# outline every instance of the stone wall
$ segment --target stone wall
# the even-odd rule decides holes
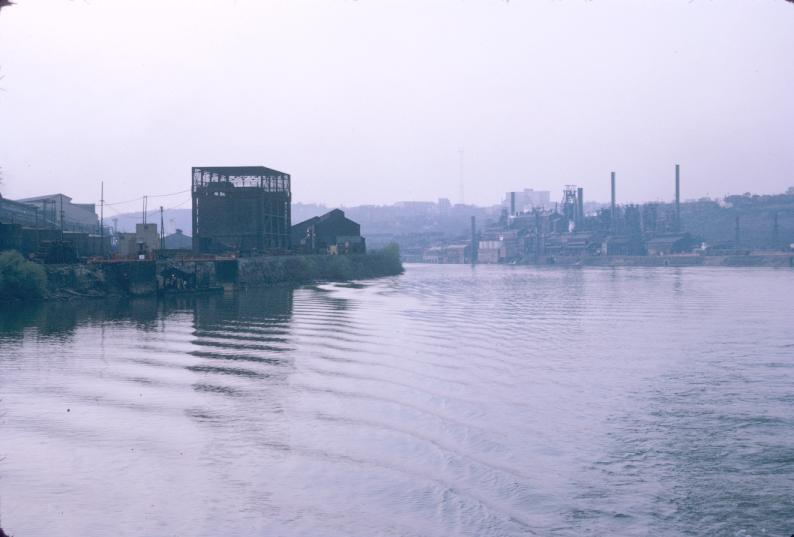
[[[399,254],[382,251],[368,254],[337,256],[319,255],[266,256],[234,259],[212,260],[190,260],[180,259],[153,261],[120,261],[80,264],[46,265],[47,276],[48,298],[69,298],[75,296],[109,296],[114,295],[139,296],[155,294],[164,287],[164,273],[169,275],[169,269],[176,269],[180,275],[191,282],[189,287],[179,287],[178,291],[205,290],[217,289],[222,286],[239,286],[244,287],[305,284],[315,281],[339,281],[368,278],[400,274],[403,270],[399,260]]]

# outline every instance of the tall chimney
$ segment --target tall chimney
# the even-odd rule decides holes
[[[735,240],[736,246],[738,246],[740,242],[740,216],[736,214],[735,221]]]
[[[615,173],[614,170],[611,174],[611,217],[610,224],[611,230],[615,231],[614,230],[616,223],[616,186]]]
[[[583,188],[579,187],[577,191],[577,213],[578,211],[577,223],[582,224],[584,223],[584,219]]]
[[[476,238],[476,217],[471,215],[471,262],[473,266],[477,260],[478,246]]]
[[[514,192],[510,192],[510,215],[513,216],[516,214],[516,209],[515,205],[516,197],[516,193]]]
[[[680,167],[678,163],[675,166],[675,223],[676,231],[681,231],[680,208]]]

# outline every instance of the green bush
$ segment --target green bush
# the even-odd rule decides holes
[[[371,251],[365,255],[357,256],[356,260],[358,263],[356,269],[359,278],[384,276],[401,274],[404,270],[403,266],[400,259],[399,246],[395,243],[391,243],[382,249]]]
[[[335,255],[337,256],[329,256],[328,261],[328,278],[336,280],[348,280],[354,277],[352,262],[345,256]]]
[[[37,298],[42,297],[46,289],[46,271],[41,265],[26,260],[19,252],[13,250],[0,253],[0,299],[18,299]]]
[[[395,242],[391,242],[382,249],[378,251],[384,255],[392,258],[398,261],[400,260],[400,252],[399,245]]]
[[[404,272],[404,268],[401,261],[399,245],[396,243],[392,242],[382,249],[375,252],[380,255],[381,270],[390,274],[400,274]]]
[[[318,271],[317,265],[314,260],[306,256],[295,256],[285,259],[285,274],[288,281],[300,283],[317,279]]]

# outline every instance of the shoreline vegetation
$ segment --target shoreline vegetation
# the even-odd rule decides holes
[[[394,244],[365,254],[339,255],[301,255],[243,258],[232,260],[233,276],[223,276],[217,266],[222,263],[228,268],[229,260],[135,261],[77,264],[43,265],[26,260],[16,251],[0,252],[0,302],[27,300],[66,300],[80,298],[100,298],[112,296],[140,296],[157,294],[163,287],[161,273],[164,268],[176,268],[193,279],[194,287],[180,291],[185,293],[221,290],[230,286],[239,288],[286,285],[299,285],[332,281],[340,282],[398,275],[404,272],[398,246]]]
[[[14,250],[0,252],[0,300],[15,300],[38,299],[46,296],[47,288],[47,272],[42,265],[27,260],[18,252]]]

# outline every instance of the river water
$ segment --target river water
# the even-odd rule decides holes
[[[794,524],[794,271],[767,269],[603,269],[410,265],[403,276],[355,284],[255,290],[235,295],[150,300],[53,303],[0,309],[0,518],[3,528],[16,536],[365,536],[672,535],[789,536]]]

